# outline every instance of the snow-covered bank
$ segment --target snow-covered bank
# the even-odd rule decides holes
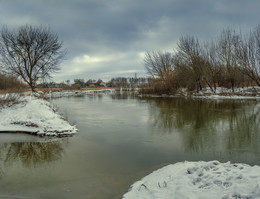
[[[140,96],[157,97],[189,97],[194,98],[213,99],[260,99],[260,88],[250,87],[238,88],[234,88],[234,90],[221,87],[217,87],[215,91],[213,92],[209,87],[205,87],[200,91],[198,92],[194,91],[192,92],[185,88],[178,89],[175,94],[170,95],[166,94],[162,94],[158,95],[154,94],[142,94],[141,92]]]
[[[212,92],[209,87],[205,87],[207,88],[203,88],[200,92],[191,94],[195,97],[201,98],[220,99],[260,99],[260,88],[250,87],[238,88],[234,88],[234,91],[231,90],[233,89],[229,89],[221,87],[217,87],[215,91],[216,92]]]
[[[72,90],[56,91],[51,91],[44,93],[44,96],[50,98],[65,97],[74,96],[78,96],[90,94],[108,93],[113,93],[117,90],[113,89],[99,89],[97,90]]]
[[[0,108],[0,131],[2,132],[6,131],[7,132],[11,131],[14,132],[26,132],[37,135],[42,135],[42,136],[46,135],[51,136],[69,136],[74,134],[78,131],[75,126],[70,125],[62,116],[57,113],[55,108],[52,104],[47,101],[43,99],[38,98],[32,95],[27,95],[25,96],[21,96],[19,104],[14,105],[10,107],[4,107]]]
[[[71,125],[60,115],[56,112],[56,108],[50,103],[47,101],[34,96],[35,95],[50,98],[86,95],[86,94],[109,93],[115,92],[115,89],[99,89],[99,90],[69,91],[59,91],[39,92],[34,94],[34,95],[29,92],[24,93],[19,99],[20,103],[10,106],[0,107],[0,132],[23,132],[36,135],[47,136],[69,136],[74,134],[78,131],[76,127]]]
[[[260,166],[251,166],[244,164],[232,164],[229,162],[225,163],[221,163],[217,161],[212,161],[210,162],[183,162],[169,165],[154,172],[135,183],[132,186],[128,193],[123,196],[124,199],[166,199],[170,198],[179,199],[235,199],[251,199],[260,198]]]

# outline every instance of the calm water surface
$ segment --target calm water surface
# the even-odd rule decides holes
[[[0,134],[0,198],[63,198],[92,199],[121,198],[133,183],[151,172],[168,164],[186,160],[191,161],[205,160],[204,161],[214,160],[246,163],[252,165],[260,165],[260,113],[260,103],[255,100],[212,100],[165,98],[137,98],[131,95],[123,94],[96,94],[77,97],[52,99],[53,103],[59,107],[59,111],[67,117],[70,122],[76,124],[79,130],[78,134],[69,138],[42,138],[26,135]]]

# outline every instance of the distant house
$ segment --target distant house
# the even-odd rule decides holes
[[[110,87],[135,87],[143,85],[148,83],[148,78],[138,77],[140,78],[135,77],[131,77],[127,78],[123,77],[116,77],[118,78],[113,78],[108,82],[107,86]]]
[[[96,87],[95,86],[96,80],[89,79],[86,83],[86,86],[92,88]]]
[[[74,79],[74,85],[80,85],[80,87],[85,87],[86,85],[85,80],[83,79]]]
[[[61,84],[54,82],[45,82],[40,84],[39,85],[38,83],[36,87],[39,88],[61,88],[63,85],[63,83],[59,83]]]
[[[105,83],[100,79],[95,83],[96,87],[106,87],[106,83]]]

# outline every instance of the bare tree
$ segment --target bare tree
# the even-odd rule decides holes
[[[260,25],[258,25],[255,30],[255,31],[250,33],[241,43],[237,51],[237,57],[239,61],[240,67],[242,72],[246,75],[252,80],[259,86],[260,86]]]
[[[155,52],[147,52],[145,55],[144,61],[145,63],[145,67],[148,73],[149,74],[153,77],[159,77],[164,79],[166,74],[171,73],[174,71],[174,66],[173,57],[171,53],[165,52],[167,53]]]
[[[197,38],[190,36],[184,36],[186,37],[181,37],[178,43],[178,48],[175,61],[175,64],[178,69],[179,73],[178,76],[183,76],[178,79],[186,77],[185,78],[186,80],[189,85],[190,89],[194,89],[194,87],[195,87],[197,91],[201,90],[204,82],[204,67],[206,66],[206,62],[203,56],[202,49],[199,42]]]
[[[241,78],[241,73],[239,69],[239,65],[236,53],[238,48],[239,48],[241,41],[241,36],[237,34],[234,30],[230,29],[225,29],[221,34],[219,39],[218,54],[220,62],[223,68],[225,68],[225,77],[226,81],[232,89],[233,93],[234,91],[234,87],[238,85],[239,82],[240,84]]]
[[[205,66],[203,69],[203,73],[204,79],[206,83],[214,93],[216,92],[216,88],[220,81],[222,77],[223,67],[221,67],[220,61],[218,58],[217,52],[218,45],[215,41],[211,41],[204,44],[203,52],[203,56],[205,60]]]
[[[167,53],[155,52],[147,52],[144,59],[146,69],[149,75],[150,75],[154,78],[158,78],[165,86],[169,88],[170,91],[174,86],[174,71],[175,67],[174,62],[174,55],[170,53],[166,52]]]
[[[22,78],[30,87],[34,93],[36,84],[39,79],[45,79],[51,77],[51,73],[58,71],[59,69],[58,65],[64,56],[65,52],[62,48],[62,42],[59,41],[58,35],[54,33],[48,28],[41,26],[36,26],[26,25],[10,31],[7,27],[3,27],[1,32],[0,47],[1,62],[3,67],[14,74]]]

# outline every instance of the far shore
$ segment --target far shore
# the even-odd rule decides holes
[[[89,88],[73,89],[56,88],[36,88],[36,92],[43,91],[41,92],[56,91],[78,91],[93,90],[97,90],[110,89],[114,89],[118,90],[121,88],[113,87],[95,87],[93,88]],[[0,94],[9,93],[17,93],[28,92],[32,91],[28,88],[24,89],[12,89],[0,90]]]
[[[35,92],[41,93],[45,93],[45,98],[49,95],[46,93],[58,93],[61,98],[63,92],[70,93],[72,96],[74,92],[76,95],[81,94],[85,94],[92,91],[109,91],[107,90],[114,91],[137,91],[138,96],[153,97],[189,97],[198,98],[221,99],[260,99],[260,88],[256,87],[251,87],[237,88],[233,91],[229,89],[221,87],[217,87],[216,91],[212,92],[209,88],[203,88],[200,92],[193,91],[189,91],[186,89],[178,89],[175,93],[169,94],[159,93],[147,93],[144,88],[130,87],[87,87],[78,89],[54,88],[37,88]],[[0,94],[13,93],[22,93],[31,92],[31,89],[21,89],[17,90],[11,89],[13,90],[0,90]]]

